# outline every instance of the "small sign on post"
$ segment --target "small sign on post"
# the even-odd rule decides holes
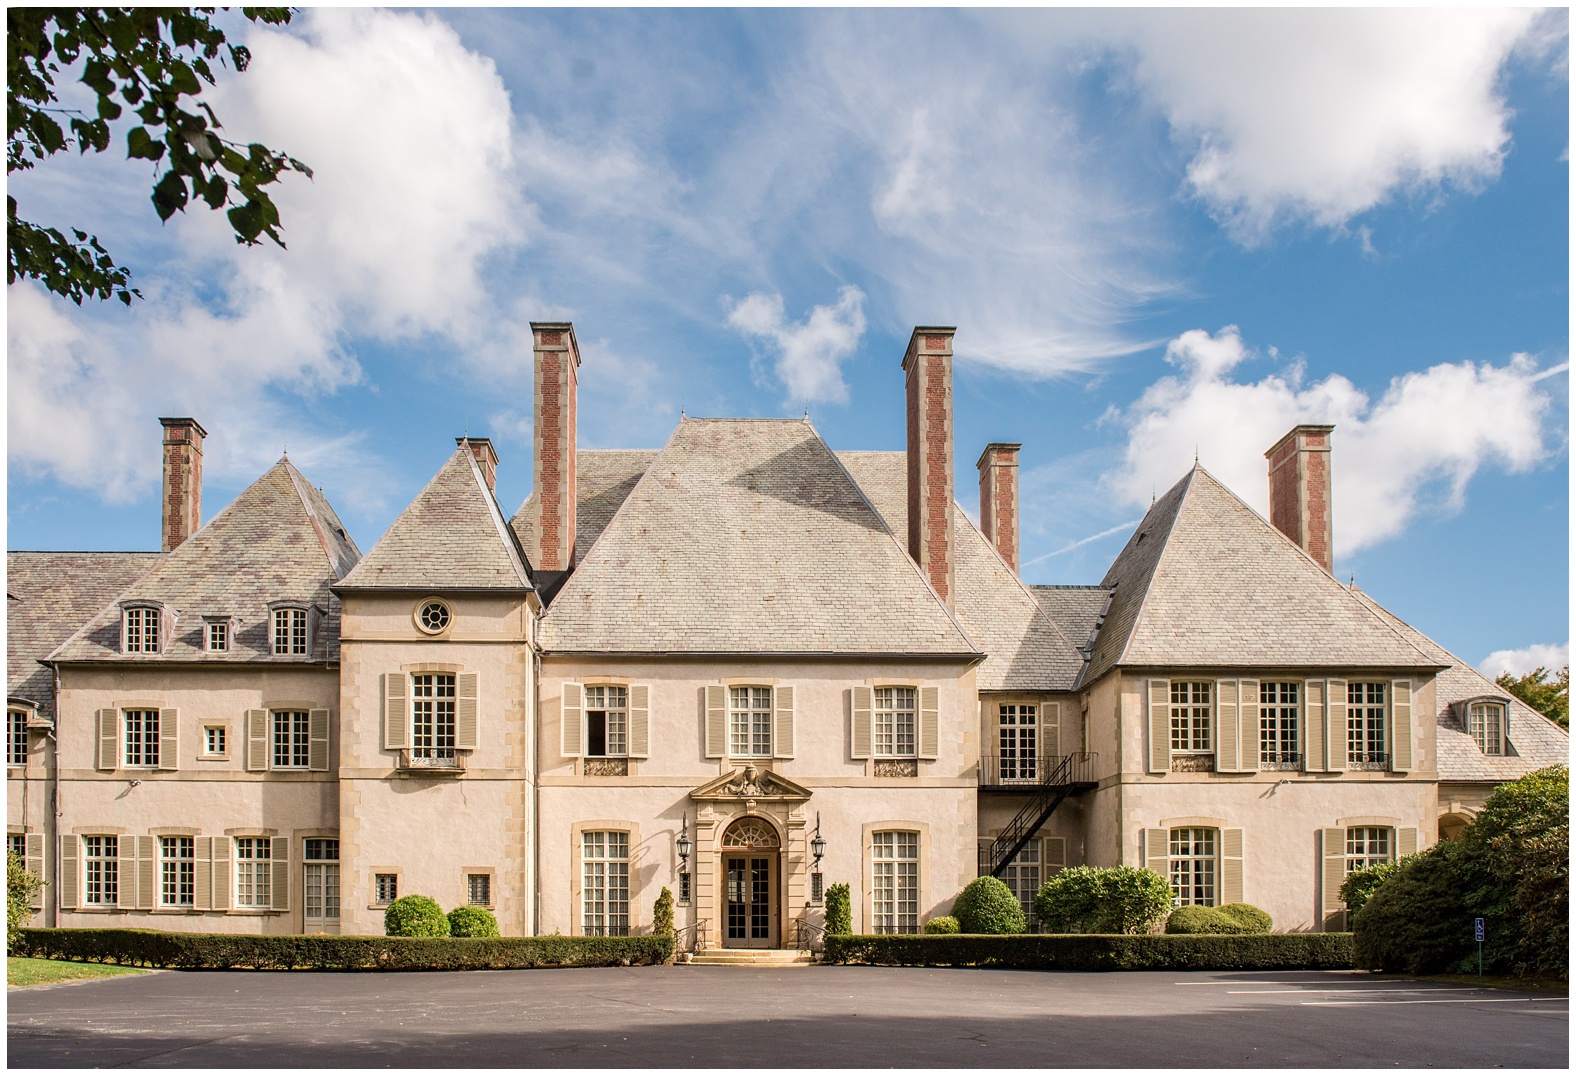
[[[1481,917],[1477,917],[1474,922],[1475,939],[1478,946],[1478,973],[1481,978],[1482,975],[1482,944],[1484,940],[1484,919]]]

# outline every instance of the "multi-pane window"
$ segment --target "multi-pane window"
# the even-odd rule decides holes
[[[1386,746],[1386,710],[1385,701],[1386,685],[1382,682],[1353,682],[1348,684],[1348,760],[1353,765],[1388,763],[1389,758]]]
[[[152,608],[129,608],[124,611],[124,653],[156,653],[159,649],[159,610]]]
[[[26,854],[26,834],[7,834],[7,843],[8,853],[21,857],[25,860]]]
[[[491,905],[491,875],[486,873],[472,873],[467,875],[467,904],[486,907]]]
[[[211,726],[204,727],[204,753],[210,755],[224,755],[227,750],[227,735],[225,726]]]
[[[1346,834],[1346,875],[1363,868],[1385,864],[1392,861],[1392,831],[1387,827],[1348,827]]]
[[[164,907],[190,907],[194,906],[195,882],[195,838],[187,836],[159,837],[160,849],[160,904]]]
[[[587,831],[582,834],[582,883],[583,932],[588,936],[626,936],[629,932],[629,834],[622,831]]]
[[[912,934],[918,932],[919,870],[919,834],[911,831],[882,831],[872,834],[872,907],[875,932],[881,934]]]
[[[274,611],[273,654],[278,655],[308,655],[308,617],[307,610],[299,608],[282,608]]]
[[[271,903],[271,840],[266,837],[236,837],[236,875],[237,903],[239,907],[268,907]]]
[[[597,757],[624,757],[627,753],[627,689],[622,686],[587,686],[584,690],[585,715],[587,724],[587,755]]]
[[[310,744],[309,711],[274,711],[272,715],[273,723],[273,742],[272,765],[275,769],[296,768],[307,768],[309,764]]]
[[[772,690],[767,687],[731,687],[730,692],[729,733],[730,753],[731,757],[771,757]]]
[[[455,676],[451,674],[419,674],[412,676],[412,755],[417,758],[434,759],[455,759],[455,698]]]
[[[125,748],[124,765],[130,767],[155,767],[159,766],[160,715],[157,709],[124,710],[124,728]]]
[[[84,854],[84,901],[89,905],[112,906],[118,902],[118,838],[114,836],[87,836],[83,838]]]
[[[374,900],[378,905],[392,903],[398,896],[397,875],[392,873],[379,873],[374,875]]]
[[[1000,778],[1005,781],[1033,781],[1038,779],[1037,704],[1002,704],[999,709]]]
[[[1216,903],[1217,831],[1209,828],[1178,828],[1169,830],[1168,868],[1176,905],[1194,904],[1212,906]]]
[[[1266,768],[1293,767],[1301,763],[1299,736],[1299,684],[1295,682],[1267,682],[1260,683],[1259,717],[1260,735],[1260,765]]]
[[[1031,923],[1035,918],[1033,902],[1042,880],[1041,848],[1038,840],[1031,840],[1014,858],[1003,871],[1000,877],[1018,900]]]
[[[25,766],[27,759],[27,718],[25,710],[8,710],[7,717],[6,752],[8,766]]]
[[[337,919],[340,914],[340,885],[339,840],[331,838],[309,838],[304,841],[303,873],[304,917],[309,920]]]
[[[1468,708],[1468,730],[1485,755],[1501,755],[1505,753],[1504,721],[1505,707],[1497,703],[1471,703]]]
[[[912,757],[916,755],[916,728],[917,692],[915,688],[899,687],[886,687],[874,689],[874,714],[875,753],[879,756]]]
[[[1170,684],[1170,712],[1171,746],[1174,752],[1205,752],[1213,750],[1212,729],[1211,685],[1207,682],[1178,682]]]
[[[207,650],[211,652],[227,652],[229,648],[229,639],[230,631],[228,622],[212,622],[207,625]]]

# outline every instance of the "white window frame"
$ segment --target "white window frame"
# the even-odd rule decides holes
[[[1303,760],[1301,750],[1301,683],[1294,681],[1267,681],[1260,681],[1259,696],[1259,768],[1264,769],[1300,768]]]
[[[133,707],[120,710],[122,753],[122,766],[126,768],[157,769],[160,761],[160,710],[156,708]]]
[[[1172,754],[1211,754],[1214,750],[1214,685],[1208,681],[1191,681],[1177,680],[1170,683],[1169,718],[1168,723]]]
[[[1347,730],[1348,765],[1354,768],[1369,767],[1385,769],[1391,761],[1387,737],[1389,717],[1388,710],[1391,686],[1385,681],[1352,681],[1348,683]]]
[[[999,876],[1017,898],[1030,924],[1038,920],[1033,906],[1034,898],[1045,879],[1041,841],[1033,838],[1008,864]]]
[[[8,853],[13,853],[26,861],[26,833],[7,833],[7,845]]]
[[[581,871],[582,875],[581,914],[582,931],[587,936],[628,936],[630,929],[630,833],[622,830],[586,830],[581,833]]]
[[[883,686],[874,688],[872,694],[873,745],[875,756],[886,758],[917,758],[918,688],[910,686]]]
[[[912,830],[880,830],[871,833],[871,903],[873,932],[879,934],[915,934],[919,932],[919,875],[920,833]]]
[[[586,741],[586,758],[628,758],[628,739],[629,721],[628,690],[626,686],[613,684],[599,685],[587,684],[583,690],[583,707]],[[602,723],[602,751],[594,751],[596,718],[598,714]]]
[[[1505,727],[1508,708],[1504,703],[1490,700],[1468,702],[1467,708],[1467,729],[1484,755],[1501,756],[1506,753],[1506,742]]]
[[[202,757],[217,759],[228,757],[228,726],[221,724],[205,724],[202,728],[203,739],[202,744]],[[217,732],[217,736],[212,735]]]
[[[453,610],[449,603],[440,598],[428,597],[418,602],[412,614],[413,620],[418,630],[424,634],[436,636],[448,630],[453,625],[454,617]]]
[[[205,623],[204,641],[206,651],[212,653],[226,653],[230,651],[231,645],[232,628],[229,619],[223,620],[210,620]]]
[[[167,835],[158,837],[159,865],[159,908],[189,910],[195,907],[195,836]]]
[[[266,910],[272,908],[272,877],[271,838],[264,836],[240,836],[234,838],[235,864],[235,905],[238,909],[253,910]]]
[[[307,770],[310,765],[310,712],[306,710],[281,709],[270,711],[270,768],[274,770]]]
[[[998,705],[998,724],[997,743],[999,754],[999,779],[1004,782],[1038,781],[1040,740],[1038,735],[1039,703],[1003,703]]]
[[[1345,847],[1345,876],[1359,869],[1395,862],[1396,834],[1394,828],[1382,826],[1350,826],[1346,828]]]
[[[119,900],[118,877],[119,839],[116,835],[85,835],[81,837],[82,847],[83,873],[82,902],[87,907],[117,907]]]
[[[1172,828],[1167,833],[1167,869],[1175,906],[1189,905],[1218,906],[1220,901],[1221,830],[1210,827],[1185,826]]]
[[[162,610],[158,605],[131,605],[122,608],[122,652],[127,654],[142,653],[160,653]]]
[[[309,658],[312,652],[311,621],[309,607],[302,605],[281,605],[271,608],[270,625],[271,653],[275,656]]]
[[[770,686],[740,685],[728,687],[728,736],[729,758],[772,758],[773,690]]]
[[[410,753],[412,758],[438,760],[456,759],[457,725],[457,673],[411,673],[409,684],[410,694]]]
[[[302,853],[303,924],[333,923],[340,919],[342,900],[339,838],[327,837],[303,838]]]
[[[28,714],[25,710],[8,707],[7,714],[6,744],[7,766],[25,766],[28,758],[28,732],[27,728]]]

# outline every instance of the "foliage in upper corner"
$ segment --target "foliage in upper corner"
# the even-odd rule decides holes
[[[673,896],[670,890],[663,886],[653,906],[653,935],[673,936],[675,932],[674,923],[674,905]]]
[[[830,935],[847,935],[851,933],[852,926],[850,889],[847,883],[837,883],[827,888],[825,895],[825,934]]]
[[[44,886],[44,879],[35,872],[28,870],[22,857],[9,849],[7,854],[8,874],[8,905],[7,928],[8,952],[14,947],[21,928],[27,926],[34,914],[33,904]]]
[[[312,176],[306,164],[259,143],[242,145],[219,136],[221,125],[209,104],[197,99],[225,57],[237,72],[245,71],[251,57],[244,46],[230,44],[211,18],[215,9],[130,8],[110,9],[27,8],[8,7],[8,174],[29,168],[74,144],[80,152],[108,150],[112,126],[129,108],[136,122],[126,131],[127,156],[166,166],[152,188],[152,202],[162,221],[199,199],[214,209],[224,208],[238,243],[253,245],[264,235],[283,248],[278,211],[265,189],[289,170]],[[42,227],[19,216],[16,198],[8,197],[8,284],[31,277],[80,305],[84,297],[130,301],[141,292],[129,286],[130,272],[116,263],[96,237],[72,227],[73,242],[57,228]],[[77,111],[60,107],[55,81],[63,66],[79,73],[77,80],[97,98],[94,112],[72,114],[64,127],[56,117]],[[242,8],[246,19],[276,25],[290,22],[290,8]]]
[[[1569,687],[1570,669],[1567,663],[1550,682],[1548,669],[1542,666],[1521,677],[1516,677],[1507,672],[1497,677],[1495,682],[1523,702],[1564,728],[1569,728]]]
[[[1173,906],[1173,892],[1166,878],[1146,868],[1081,866],[1061,870],[1041,887],[1035,898],[1035,911],[1047,932],[1129,934],[1146,932]]]

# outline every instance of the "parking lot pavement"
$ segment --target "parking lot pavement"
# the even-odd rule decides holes
[[[59,989],[20,990],[9,993],[9,1064],[27,1067],[162,1066],[465,1067],[1053,1067],[1568,1067],[1568,998],[1343,973],[1058,973],[955,969],[832,967],[675,967],[440,973],[179,972],[105,980]]]

